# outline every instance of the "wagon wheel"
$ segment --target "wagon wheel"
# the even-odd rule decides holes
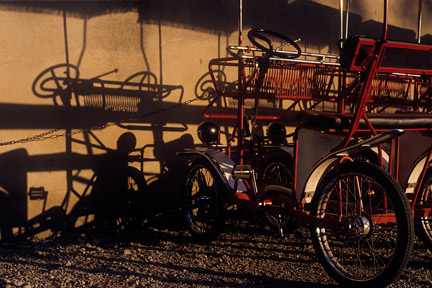
[[[34,94],[38,97],[43,98],[53,98],[54,103],[57,104],[56,97],[60,97],[63,101],[63,103],[69,99],[70,99],[70,90],[69,92],[70,85],[67,81],[67,72],[69,69],[69,79],[78,79],[79,75],[79,71],[77,67],[71,64],[59,64],[50,67],[46,69],[39,74],[34,81],[32,85],[32,90]]]

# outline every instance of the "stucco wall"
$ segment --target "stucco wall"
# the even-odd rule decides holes
[[[226,56],[225,48],[227,44],[237,44],[237,22],[238,6],[236,1],[149,1],[136,2],[126,1],[90,2],[58,2],[54,1],[21,3],[12,1],[0,3],[0,119],[0,162],[4,173],[0,180],[4,189],[20,195],[21,202],[17,216],[25,220],[41,215],[44,200],[30,200],[27,195],[31,187],[41,187],[49,193],[45,209],[62,205],[68,214],[77,200],[71,188],[79,195],[86,189],[82,179],[90,179],[94,170],[94,155],[107,153],[100,146],[115,149],[118,137],[125,132],[133,132],[137,139],[137,147],[144,147],[144,166],[145,176],[149,183],[159,187],[157,183],[164,175],[181,174],[174,170],[175,151],[197,144],[196,127],[202,120],[201,111],[208,102],[204,89],[211,87],[207,63],[213,58]],[[339,1],[330,0],[308,1],[243,1],[244,29],[263,27],[276,30],[293,38],[301,38],[300,46],[307,52],[337,53],[336,44],[339,32]],[[76,109],[78,105],[73,97],[69,109],[62,110],[66,105],[53,91],[41,91],[43,98],[36,95],[40,82],[32,88],[34,82],[45,70],[45,77],[54,77],[49,68],[67,62],[66,53],[69,62],[79,70],[79,79],[88,79],[118,69],[100,79],[114,81],[113,87],[120,85],[131,75],[140,73],[129,82],[151,84],[152,88],[143,88],[147,97],[139,112],[116,116],[102,109],[97,113]],[[350,33],[380,36],[382,13],[381,0],[351,1]],[[417,36],[417,6],[411,1],[391,1],[389,38],[414,41]],[[38,135],[48,131],[59,137],[16,144],[8,142]],[[114,125],[99,130],[106,122],[140,116],[138,121],[122,123],[124,128]],[[66,77],[66,66],[55,68],[56,77]],[[197,97],[202,99],[171,110],[172,106]],[[423,35],[428,35],[430,25],[424,20]],[[164,189],[154,189],[153,193],[167,193]],[[431,9],[425,2],[425,15]],[[91,134],[83,133],[82,128],[90,129]],[[71,142],[71,138],[82,140],[81,143]],[[167,93],[160,93],[158,89],[166,89]],[[73,176],[83,177],[78,182]],[[69,137],[63,134],[76,133]],[[64,88],[66,84],[56,83]],[[143,81],[142,75],[148,75]]]

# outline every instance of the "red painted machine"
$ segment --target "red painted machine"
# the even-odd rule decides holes
[[[210,70],[217,93],[203,113],[204,118],[235,121],[224,146],[219,143],[219,127],[205,120],[198,128],[199,137],[209,148],[185,151],[179,155],[190,156],[189,169],[184,183],[183,206],[185,216],[192,235],[201,239],[208,239],[217,235],[223,226],[226,206],[235,205],[263,212],[283,235],[286,222],[309,225],[317,257],[329,275],[343,285],[361,287],[368,285],[385,286],[395,281],[406,266],[413,246],[414,216],[418,231],[431,240],[430,224],[431,194],[428,188],[432,178],[429,167],[432,151],[421,157],[412,171],[410,179],[421,180],[416,187],[407,187],[406,193],[397,181],[398,153],[398,140],[405,130],[420,130],[429,131],[432,123],[428,114],[408,113],[382,113],[391,105],[410,102],[420,107],[419,87],[427,86],[432,70],[429,60],[432,46],[387,40],[387,1],[385,1],[384,31],[380,40],[352,36],[344,41],[340,57],[307,53],[302,53],[296,42],[274,31],[259,29],[250,30],[247,37],[255,47],[231,46],[227,48],[232,57],[210,60]],[[295,122],[281,124],[274,121],[286,121],[290,113],[296,113],[297,126],[292,133],[286,134],[285,125],[290,126]],[[237,77],[235,82],[220,81],[229,73],[230,68]],[[228,103],[235,108],[220,113],[220,103]],[[267,128],[267,135],[262,135],[260,127],[263,121],[271,122]],[[411,101],[408,96],[410,88],[418,97]],[[329,111],[317,110],[318,106],[333,109]],[[281,107],[286,110],[281,113],[271,113]],[[285,51],[286,47],[294,47],[294,51]],[[220,71],[224,71],[224,77],[220,77]]]

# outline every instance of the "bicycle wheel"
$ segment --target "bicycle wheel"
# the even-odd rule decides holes
[[[385,172],[374,164],[362,162],[341,164],[326,176],[319,186],[312,201],[311,214],[318,217],[335,220],[339,219],[340,229],[321,228],[311,225],[311,235],[316,255],[328,274],[342,285],[356,287],[383,287],[395,281],[400,275],[408,262],[413,244],[413,221],[408,201],[398,183]],[[389,215],[395,218],[386,220]],[[337,176],[335,170],[339,170]]]
[[[187,174],[184,187],[183,202],[184,213],[187,226],[193,237],[198,240],[209,240],[217,236],[222,229],[225,223],[225,203],[222,189],[223,185],[220,181],[213,167],[205,161],[198,160],[190,168]]]
[[[291,171],[288,167],[291,167],[290,162],[286,159],[281,159],[277,158],[275,159],[270,159],[266,164],[261,175],[260,179],[265,182],[275,182],[283,186],[288,188],[292,188],[293,179]],[[275,227],[279,227],[279,222],[277,216],[268,213],[264,213],[266,219],[271,226]],[[272,203],[278,205],[283,205],[280,203]]]
[[[414,219],[415,227],[415,231],[418,238],[422,240],[428,248],[432,250],[432,216],[430,212],[427,216],[422,217]],[[430,168],[426,173],[424,178],[423,183],[420,189],[420,193],[418,196],[417,203],[420,205],[428,206],[430,207],[432,203],[432,171]]]

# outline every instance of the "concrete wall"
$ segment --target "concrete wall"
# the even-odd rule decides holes
[[[86,188],[85,179],[91,179],[94,171],[100,169],[96,155],[106,155],[108,149],[116,150],[118,137],[126,132],[133,132],[137,139],[137,147],[144,147],[144,174],[154,193],[164,195],[174,182],[161,181],[165,176],[180,175],[175,169],[175,152],[199,143],[196,134],[197,125],[202,121],[201,112],[208,100],[212,87],[208,73],[208,61],[213,58],[226,56],[226,44],[238,44],[238,3],[234,1],[165,1],[147,0],[139,2],[127,1],[84,2],[31,1],[26,3],[10,1],[0,2],[0,130],[0,166],[3,172],[0,178],[2,191],[16,195],[16,207],[8,209],[17,219],[13,221],[18,226],[30,219],[41,215],[44,208],[61,207],[68,214]],[[260,27],[276,30],[293,38],[301,38],[301,48],[307,52],[337,53],[336,43],[339,31],[339,0],[301,1],[256,0],[243,2],[244,30]],[[114,112],[102,109],[87,110],[80,97],[80,104],[75,101],[76,91],[69,94],[66,83],[53,81],[55,77],[66,77],[66,60],[71,64],[71,78],[88,79],[117,69],[117,72],[100,77],[110,88],[125,87],[125,80],[135,74],[128,82],[137,84],[145,96],[139,112]],[[350,33],[377,36],[381,35],[382,1],[363,0],[350,3]],[[415,1],[391,1],[389,38],[412,41],[416,40],[417,8]],[[31,188],[41,188],[48,192],[47,202],[30,199],[27,194]],[[105,123],[118,123],[122,120],[138,116],[138,120],[104,127]],[[201,98],[191,104],[173,109],[173,105],[197,98]],[[430,24],[424,21],[423,35],[427,41]],[[33,137],[46,132],[55,138],[37,139]],[[430,4],[425,1],[425,16],[431,9]]]

